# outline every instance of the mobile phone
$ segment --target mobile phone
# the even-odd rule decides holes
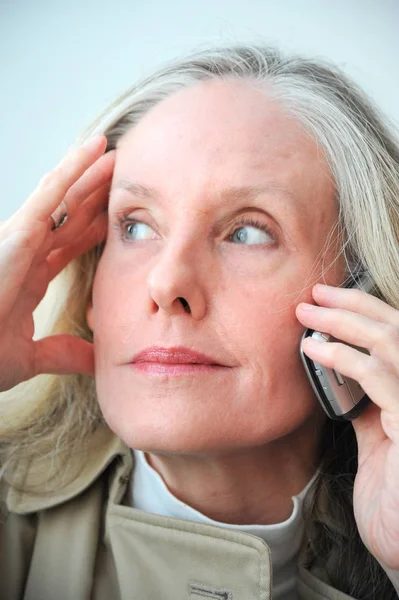
[[[318,363],[306,356],[302,350],[302,340],[309,336],[324,343],[337,342],[344,343],[364,353],[369,354],[368,350],[336,339],[331,335],[307,328],[301,338],[300,353],[301,358],[314,392],[326,414],[332,419],[339,420],[351,420],[359,416],[369,403],[370,399],[358,382]],[[346,287],[356,287],[367,292],[373,292],[375,286],[369,274],[364,271],[352,278],[352,282]]]

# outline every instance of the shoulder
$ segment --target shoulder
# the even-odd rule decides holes
[[[115,463],[123,466],[124,470],[130,471],[132,466],[132,453],[125,443],[112,433],[107,427],[95,431],[91,438],[80,444],[76,444],[76,448],[66,456],[62,455],[44,457],[40,460],[23,460],[17,464],[7,483],[3,482],[1,494],[7,512],[22,515],[31,514],[61,505],[80,495],[91,487],[110,466]]]
[[[125,444],[108,430],[95,434],[84,452],[78,452],[62,463],[64,468],[51,471],[53,466],[49,457],[48,462],[20,461],[7,481],[4,477],[0,480],[0,598],[19,599],[23,597],[26,585],[44,585],[43,577],[52,578],[50,571],[56,570],[58,582],[66,569],[60,568],[60,563],[64,565],[71,559],[70,550],[78,538],[84,542],[76,546],[77,554],[79,549],[85,554],[84,559],[85,564],[95,557],[105,500],[110,492],[109,483],[117,483],[132,470],[132,454]],[[118,490],[125,488],[119,483]]]

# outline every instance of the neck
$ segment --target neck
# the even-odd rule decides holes
[[[313,422],[304,425],[299,429],[287,436],[258,447],[217,455],[170,455],[146,453],[147,460],[162,478],[170,491],[179,499],[208,517],[216,521],[239,525],[256,524],[272,524],[282,522],[289,518],[293,508],[292,497],[300,493],[312,477],[317,467],[317,451],[320,432]]]

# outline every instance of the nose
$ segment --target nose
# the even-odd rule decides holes
[[[201,283],[198,270],[198,264],[193,255],[186,250],[170,251],[165,249],[156,257],[156,263],[149,272],[148,279],[148,292],[153,305],[154,312],[161,311],[170,315],[189,313],[195,320],[201,320],[205,317],[207,309],[206,293],[204,287]]]

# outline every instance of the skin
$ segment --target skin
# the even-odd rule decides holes
[[[299,300],[311,300],[311,284],[321,276],[321,258],[326,239],[338,216],[330,174],[319,148],[299,124],[263,91],[246,82],[205,82],[176,94],[159,104],[120,140],[116,152],[114,176],[109,202],[109,228],[106,246],[95,277],[92,306],[87,316],[94,333],[96,382],[99,404],[109,425],[129,446],[146,451],[149,462],[162,476],[169,489],[181,499],[214,519],[232,523],[270,523],[285,520],[292,511],[292,495],[299,493],[315,472],[317,445],[324,417],[307,380],[298,353],[303,328],[294,313]],[[135,371],[129,363],[136,352],[153,345],[171,346],[182,345],[209,354],[230,367],[204,376],[155,377]],[[246,244],[231,238],[243,216],[254,217],[271,228],[271,235],[246,224],[245,231],[250,237]],[[227,198],[221,191],[228,186],[268,186],[272,188],[250,200],[241,194]],[[121,238],[120,213],[139,220],[142,240]],[[156,198],[141,197],[117,186],[121,179],[155,188]],[[325,275],[327,282],[339,284],[344,274],[339,261]],[[191,308],[189,315],[177,298],[184,297]],[[327,265],[334,261],[334,248],[324,258]],[[224,219],[217,233],[211,231],[217,220]]]
[[[107,141],[102,134],[70,152],[41,181],[22,207],[0,227],[0,391],[7,391],[19,383],[43,373],[65,374],[86,373],[97,377],[102,407],[110,425],[131,445],[147,450],[147,456],[174,493],[212,517],[233,522],[275,523],[290,513],[290,494],[299,490],[314,471],[316,441],[324,419],[299,365],[295,347],[304,326],[323,331],[344,342],[327,344],[305,339],[301,347],[312,359],[358,381],[373,402],[353,423],[358,445],[358,466],[353,495],[354,514],[361,539],[388,574],[399,594],[399,310],[360,290],[338,288],[343,267],[336,261],[335,269],[323,273],[332,286],[304,284],[318,277],[323,236],[336,216],[330,180],[320,152],[302,130],[265,95],[259,96],[253,88],[221,82],[198,86],[164,102],[123,139],[118,149],[117,174],[135,175],[158,186],[158,205],[116,196],[116,177],[110,203],[111,226],[106,211],[115,164],[115,151],[105,152]],[[50,282],[69,262],[105,240],[109,229],[108,242],[96,281],[94,303],[87,314],[95,333],[95,345],[66,333],[33,340],[34,325],[32,313],[44,296]],[[127,367],[126,356],[151,343],[183,343],[235,362],[209,391],[206,379],[141,379]],[[296,205],[282,200],[276,193],[256,198],[261,219],[264,207],[281,235],[276,237],[274,251],[267,236],[258,248],[238,243],[230,212],[238,209],[219,191],[229,183],[278,181],[295,189]],[[118,246],[115,225],[119,202],[130,211],[139,203],[155,229],[139,243]],[[51,216],[63,200],[69,216],[61,229],[54,229]],[[226,219],[216,234],[212,233],[217,213]],[[192,312],[185,312],[177,298],[184,294]],[[236,197],[248,213],[248,201],[241,192]],[[337,253],[332,247],[324,262],[329,265]],[[261,232],[244,230],[251,240]],[[347,344],[364,347],[370,354],[358,351]]]

